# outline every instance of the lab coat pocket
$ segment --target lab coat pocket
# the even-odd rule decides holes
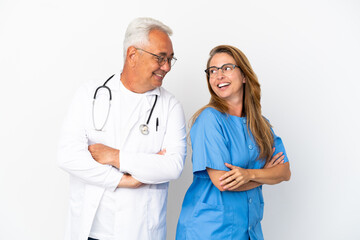
[[[142,151],[147,152],[158,153],[161,149],[162,151],[162,147],[165,134],[165,128],[159,126],[157,131],[152,129],[150,130],[154,130],[149,133],[149,135],[141,136],[138,146],[138,147],[143,148]]]
[[[154,188],[148,189],[149,193],[147,208],[147,220],[148,230],[151,237],[150,239],[166,239],[166,215],[167,193],[167,189],[166,184],[159,184],[158,186],[164,185],[164,187],[158,188]]]
[[[231,239],[232,235],[234,218],[233,213],[233,209],[230,207],[222,205],[212,205],[200,202],[195,208],[191,219],[188,223],[186,227],[186,239],[220,239],[222,240]]]
[[[159,150],[159,151],[163,149],[163,144],[165,133],[165,128],[163,127],[159,127],[158,131],[155,132],[154,138],[154,142],[156,146]]]

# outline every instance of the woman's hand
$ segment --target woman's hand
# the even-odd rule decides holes
[[[236,189],[252,180],[254,178],[251,173],[252,172],[247,169],[242,168],[226,163],[225,164],[226,166],[231,169],[231,170],[227,172],[223,175],[220,178],[220,185],[226,190],[232,190]],[[284,157],[283,152],[278,153],[272,157],[270,161],[264,165],[264,169],[269,168],[271,168],[279,164],[283,164],[284,162]],[[275,148],[273,148],[273,153],[275,152]]]
[[[283,164],[284,162],[285,155],[283,155],[283,152],[280,152],[278,153],[274,156],[273,156],[271,160],[265,164],[263,168],[264,168],[264,169],[273,167],[279,164]],[[273,153],[275,152],[275,148],[273,148]]]
[[[251,177],[250,172],[246,169],[231,165],[232,164],[225,163],[226,166],[231,169],[231,170],[227,172],[223,175],[220,178],[220,185],[226,190],[233,190],[250,181]]]

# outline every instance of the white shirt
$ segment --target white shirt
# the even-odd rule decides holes
[[[70,211],[67,231],[65,239],[82,239],[87,240],[91,230],[94,235],[104,235],[106,239],[166,239],[166,209],[168,182],[179,177],[183,168],[186,152],[186,143],[185,120],[181,105],[172,95],[162,88],[158,88],[142,94],[123,93],[123,87],[120,81],[121,76],[117,75],[106,84],[112,91],[113,98],[108,120],[102,132],[94,130],[92,118],[92,99],[96,88],[104,83],[101,81],[87,83],[77,93],[65,121],[59,148],[58,162],[60,167],[70,174]],[[100,164],[93,160],[87,149],[88,144],[101,143],[120,150],[120,170],[110,166]],[[138,189],[116,188],[124,172],[128,173],[145,184]],[[140,133],[139,126],[147,120],[156,94],[158,99],[149,124],[149,134],[145,136]],[[165,147],[167,153],[163,156],[155,154]],[[155,127],[157,117],[160,121],[157,132]],[[123,105],[128,99],[132,99],[129,105]]]
[[[121,191],[105,190],[96,213],[89,236],[96,239],[106,240],[110,240],[114,239],[115,234],[115,230],[119,224],[117,220],[117,216],[119,211],[119,203],[118,199],[122,197]],[[119,97],[120,101],[119,108],[120,113],[121,111],[120,120],[120,129],[125,128],[128,123],[131,116],[135,109],[141,108],[140,104],[146,104],[147,98],[146,94],[139,94],[131,91],[126,88],[120,80]],[[120,132],[119,134],[120,138],[120,142],[124,141],[125,136]],[[151,95],[150,96],[155,100],[155,95]],[[138,112],[134,112],[136,113],[141,114]],[[143,121],[145,122],[147,119]]]

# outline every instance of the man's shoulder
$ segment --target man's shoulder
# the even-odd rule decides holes
[[[98,87],[103,86],[109,77],[110,76],[103,76],[105,77],[100,77],[83,80],[85,81],[80,85],[79,90],[81,92],[89,94],[89,93],[94,94],[94,92]],[[115,74],[114,77],[108,82],[107,82],[106,86],[113,90],[114,86],[113,87],[114,83],[113,79],[117,76]]]
[[[177,102],[179,102],[174,95],[164,88],[162,87],[159,88],[160,96],[160,97],[164,99],[165,100]]]

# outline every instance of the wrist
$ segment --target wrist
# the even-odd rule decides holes
[[[247,169],[248,173],[249,173],[249,177],[250,181],[255,181],[256,179],[256,169]]]
[[[116,149],[114,152],[113,161],[111,165],[119,169],[120,169],[120,158],[119,160],[120,151]]]

